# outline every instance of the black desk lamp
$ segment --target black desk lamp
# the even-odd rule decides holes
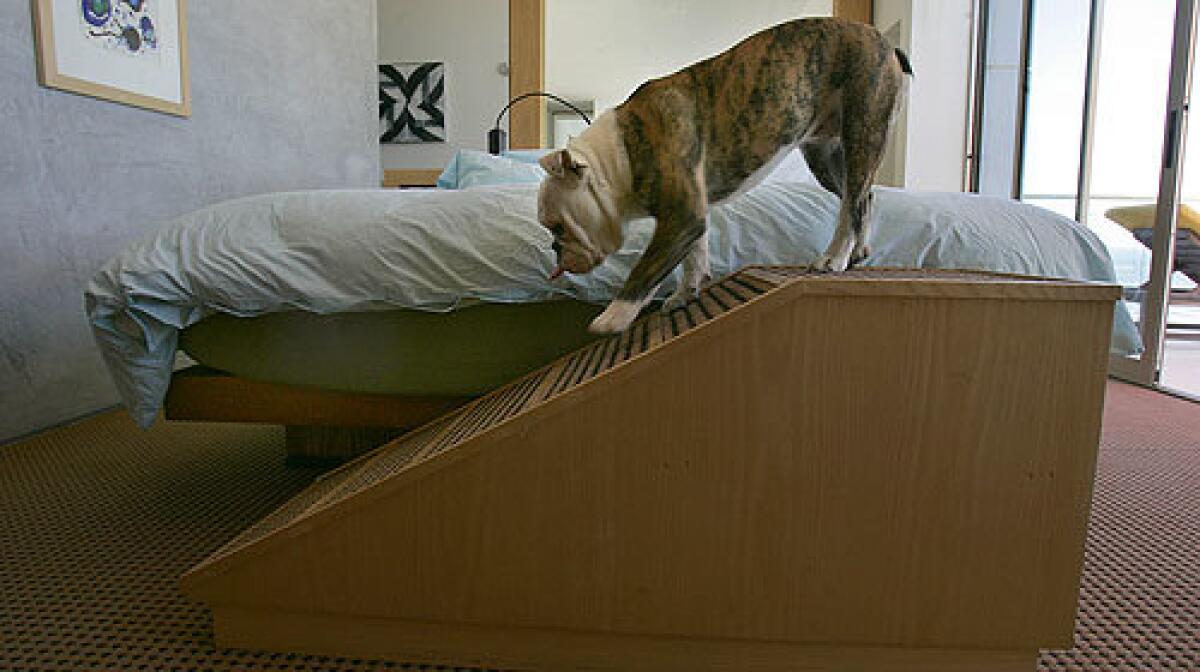
[[[524,99],[535,96],[548,97],[562,104],[576,113],[588,124],[592,123],[588,115],[569,102],[553,94],[539,91],[535,91],[520,95],[512,99],[498,114],[494,128],[488,132],[488,152],[493,155],[498,155],[507,149],[507,135],[500,127],[502,117],[514,104]]]

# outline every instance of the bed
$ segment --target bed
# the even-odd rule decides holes
[[[573,350],[589,338],[583,326],[617,290],[653,230],[649,219],[629,223],[624,247],[591,274],[547,280],[553,265],[549,234],[536,223],[536,192],[541,173],[531,154],[500,157],[461,151],[432,190],[337,190],[266,194],[225,202],[178,218],[108,262],[86,290],[86,305],[94,335],[123,402],[141,426],[152,424],[170,395],[167,417],[369,427],[368,443],[427,420],[428,414],[463,402]],[[1034,206],[971,194],[925,193],[876,188],[876,248],[868,266],[975,269],[1113,283],[1113,265],[1103,244],[1084,226]],[[832,236],[839,201],[810,180],[797,154],[762,185],[712,211],[710,244],[714,275],[720,277],[750,264],[805,264],[817,258]],[[1129,315],[1118,305],[1111,344],[1114,352],[1136,353],[1142,345]],[[172,376],[183,351],[207,369]],[[673,289],[673,278],[660,290],[663,297]]]

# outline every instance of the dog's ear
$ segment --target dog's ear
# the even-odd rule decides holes
[[[581,177],[588,165],[581,155],[568,149],[562,149],[545,155],[538,161],[542,168],[550,175],[557,178],[574,177]]]

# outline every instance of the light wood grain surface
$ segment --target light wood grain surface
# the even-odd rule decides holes
[[[648,672],[1033,672],[1037,652],[800,645],[794,643],[636,636],[401,621],[374,618],[346,618],[228,608],[214,612],[218,640],[231,647],[317,653],[352,649],[360,655],[447,666],[490,666],[502,669],[561,671],[568,670]]]
[[[200,367],[193,367],[174,374],[164,403],[165,415],[168,420],[218,422],[241,422],[290,425],[355,427],[416,427],[465,403],[469,397],[425,397],[345,392],[310,387],[263,382],[240,378]]]
[[[509,0],[509,100],[525,93],[544,90],[545,36],[545,0]],[[545,134],[546,98],[534,97],[517,103],[508,113],[509,127],[509,146],[513,149],[534,149],[542,147]]]
[[[833,7],[835,16],[870,24],[873,19],[873,14],[874,4],[873,0],[834,0]]]
[[[184,591],[215,606],[219,642],[268,646],[319,630],[308,617],[366,619],[531,631],[541,638],[564,632],[652,639],[655,647],[681,637],[710,642],[777,642],[815,646],[1009,651],[1004,661],[1031,660],[1037,648],[1070,646],[1097,446],[1115,287],[984,277],[911,280],[825,276],[790,277],[780,270],[760,269],[721,290],[746,299],[675,334],[670,317],[647,317],[624,338],[600,342],[328,477],[314,493],[184,576]],[[348,645],[353,653],[387,645],[382,636]]]
[[[407,187],[431,187],[436,186],[438,178],[443,170],[440,169],[384,169],[383,186],[388,188]]]

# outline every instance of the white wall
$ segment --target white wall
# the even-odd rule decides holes
[[[594,100],[597,113],[621,103],[639,85],[648,79],[671,73],[696,61],[717,54],[762,28],[802,16],[832,14],[832,0],[745,0],[733,4],[725,0],[609,0],[546,0],[546,90],[570,100]]]
[[[911,0],[876,0],[874,11],[874,23],[893,46],[902,49],[908,54],[912,55],[912,37],[911,22],[912,4]],[[876,178],[876,183],[896,187],[904,187],[908,128],[908,105],[904,104],[901,109],[894,123],[888,146]]]
[[[915,75],[911,83],[907,108],[904,171],[904,187],[917,190],[962,191],[964,179],[969,91],[971,69],[972,0],[918,0],[911,7],[909,54]],[[892,4],[886,0],[879,5]]]
[[[378,0],[379,33],[378,38],[380,62],[422,62],[441,61],[445,63],[445,98],[446,142],[425,144],[382,144],[382,163],[384,169],[436,169],[444,166],[458,148],[486,150],[486,133],[494,125],[496,116],[508,100],[508,79],[500,70],[508,61],[508,0]],[[507,129],[507,115],[503,125]]]

